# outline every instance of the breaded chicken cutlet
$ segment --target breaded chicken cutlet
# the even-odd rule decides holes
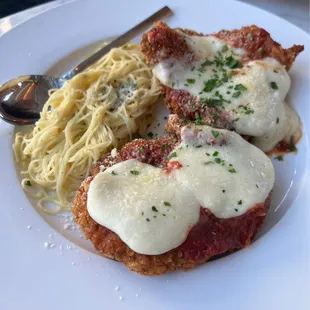
[[[171,113],[176,114],[181,122],[189,120],[199,124],[206,124],[213,127],[234,130],[240,134],[256,138],[253,143],[265,152],[271,151],[279,143],[285,142],[287,145],[292,142],[297,143],[301,136],[301,128],[298,118],[286,104],[282,103],[289,88],[290,81],[287,72],[292,66],[296,58],[305,48],[301,45],[295,45],[287,49],[282,48],[280,44],[274,41],[266,30],[253,25],[229,31],[225,30],[210,35],[206,35],[190,30],[178,28],[174,29],[170,28],[163,22],[157,22],[152,29],[144,34],[141,41],[142,50],[155,75],[159,79],[166,104]],[[287,132],[285,126],[292,119],[291,131]],[[200,38],[210,38],[210,42],[199,42]],[[272,103],[276,95],[278,102]],[[264,73],[266,77],[258,79]],[[261,67],[267,69],[263,73]]]
[[[300,45],[294,45],[290,48],[284,50],[279,43],[275,42],[267,31],[254,25],[232,30],[222,30],[219,32],[212,35],[230,44],[235,48],[241,48],[247,50],[247,55],[241,60],[245,63],[251,60],[258,60],[267,57],[272,57],[276,59],[289,70],[293,64],[298,54],[304,50],[304,46]],[[142,50],[146,57],[149,64],[154,65],[165,59],[172,57],[179,58],[183,57],[187,53],[191,53],[182,33],[192,36],[207,36],[201,33],[198,33],[192,30],[179,28],[172,29],[165,23],[161,21],[154,24],[154,27],[149,31],[143,34],[141,45]]]
[[[122,241],[118,235],[109,229],[95,222],[89,214],[87,208],[87,197],[90,184],[94,178],[100,171],[100,167],[105,169],[111,166],[129,159],[136,159],[143,163],[147,163],[156,167],[167,168],[168,162],[167,158],[169,154],[180,142],[171,137],[162,137],[156,140],[146,140],[138,139],[128,143],[120,149],[116,157],[109,154],[91,168],[91,176],[86,179],[76,193],[73,210],[74,219],[81,228],[85,235],[93,244],[96,250],[102,255],[109,258],[123,263],[131,270],[144,275],[158,275],[181,268],[186,270],[204,263],[213,258],[223,254],[227,254],[237,250],[248,246],[259,228],[262,224],[270,204],[271,193],[267,198],[265,203],[260,203],[252,207],[243,215],[226,219],[221,219],[214,216],[208,209],[200,208],[200,217],[198,222],[190,231],[184,243],[166,253],[158,255],[148,255],[140,254],[130,249],[128,245]]]

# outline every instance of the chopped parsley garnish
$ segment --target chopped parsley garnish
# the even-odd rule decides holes
[[[241,91],[237,91],[235,92],[234,92],[232,96],[233,98],[237,98],[241,95]]]
[[[247,115],[255,113],[254,112],[254,110],[249,108],[245,110],[244,113],[245,114]]]
[[[165,201],[164,204],[166,206],[171,206],[171,204],[170,203]]]
[[[242,84],[237,84],[234,88],[234,90],[241,91],[245,91],[248,89]]]
[[[147,136],[150,138],[153,138],[154,136],[153,132],[148,132]]]
[[[223,104],[223,100],[219,99],[211,98],[206,98],[202,100],[202,103],[207,105],[208,106],[218,106]]]
[[[143,210],[141,213],[142,217],[144,214]]]
[[[133,170],[131,170],[130,173],[134,175],[139,175],[139,171]]]
[[[239,200],[238,203],[238,205],[241,205],[242,204],[242,200]]]
[[[211,132],[215,139],[216,138],[219,136],[219,132],[214,130],[211,130]]]
[[[163,145],[161,146],[163,150],[166,150],[168,146],[166,143],[165,144],[161,144]]]
[[[231,56],[230,56],[226,58],[225,63],[229,68],[234,69],[241,68],[243,67],[241,62],[235,59]]]
[[[208,156],[210,156],[210,154],[208,153],[205,154]]]
[[[217,151],[216,151],[211,155],[216,156],[220,153]]]
[[[154,206],[152,206],[152,211],[157,212],[158,212],[157,208]]]
[[[234,168],[230,168],[228,171],[231,173],[236,173],[236,170]]]
[[[163,216],[166,216],[166,214],[162,213]]]
[[[196,145],[195,148],[201,148],[203,146],[201,145]]]
[[[234,210],[237,212],[238,212],[238,209],[235,208]]]
[[[240,119],[238,118],[237,118],[232,121],[232,122],[236,122]]]
[[[204,121],[200,118],[198,119],[196,119],[195,122],[196,125],[204,125]]]
[[[248,37],[249,40],[252,40],[253,38],[252,33],[248,33],[247,37]]]
[[[209,162],[204,162],[204,165],[214,164],[214,162],[212,161],[207,161]]]
[[[279,118],[277,118],[276,121],[277,125],[279,122]]]
[[[253,112],[255,111],[247,106],[249,105],[241,105],[239,106],[235,109],[233,109],[233,112],[238,113],[246,114],[247,115],[255,113]]]
[[[216,91],[214,95],[217,97],[220,97],[218,98],[223,99],[222,95],[218,92],[220,91]]]
[[[147,219],[145,220],[149,222],[151,220],[149,218],[145,218]]]
[[[221,81],[224,83],[227,83],[228,82],[228,78],[229,77],[226,76],[222,77]]]
[[[214,62],[207,60],[200,65],[204,67],[205,66],[212,66],[210,65],[214,64]]]
[[[224,193],[227,191],[224,189],[221,191]]]
[[[263,52],[265,52],[263,48],[260,48],[259,50],[259,54],[261,54],[261,55],[265,53]]]
[[[189,87],[189,85],[188,84],[184,84],[184,86]]]
[[[25,185],[28,186],[32,186],[32,184],[30,180],[26,180],[28,181],[25,181]]]
[[[168,157],[168,159],[170,159],[176,157],[177,157],[177,153],[176,152],[172,152]]]
[[[256,187],[259,188],[259,187],[256,183]]]
[[[217,79],[209,79],[206,83],[205,81],[205,86],[203,90],[205,92],[211,92],[213,89],[218,87],[222,85],[222,82]]]
[[[214,57],[214,61],[216,65],[218,68],[222,68],[225,63],[225,58],[221,53],[217,53],[219,54]]]
[[[214,161],[219,164],[223,161],[219,158],[215,158]]]
[[[273,159],[280,161],[283,161],[283,156],[278,156]]]
[[[196,125],[204,125],[204,121],[203,120],[200,116],[199,112],[195,112],[195,121],[194,121]]]
[[[222,47],[221,52],[224,52],[228,50],[228,46],[226,44]]]
[[[116,174],[113,170],[111,173],[113,175],[117,175],[117,172]]]
[[[144,147],[140,147],[139,149],[141,153],[142,151],[142,154],[145,150]]]
[[[193,84],[195,83],[195,79],[187,79],[186,81],[188,82],[186,83]]]
[[[271,82],[270,85],[271,88],[275,90],[279,89],[278,88],[277,84],[275,82]]]
[[[288,145],[289,150],[293,152],[297,150],[297,149],[294,143],[293,138],[291,135],[289,146]]]

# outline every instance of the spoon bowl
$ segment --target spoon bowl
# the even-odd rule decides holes
[[[49,97],[49,91],[56,88],[57,89],[63,86],[66,80],[58,78],[42,75],[30,75],[26,76],[22,76],[7,82],[0,87],[0,117],[5,121],[14,125],[33,125],[40,117],[40,113],[42,110],[44,105]]]

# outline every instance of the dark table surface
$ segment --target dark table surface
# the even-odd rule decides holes
[[[14,13],[30,8],[34,6],[49,2],[49,0],[0,0],[0,18],[1,18]]]

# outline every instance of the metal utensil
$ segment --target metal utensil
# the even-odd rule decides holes
[[[11,80],[0,86],[0,117],[7,122],[16,125],[30,125],[35,123],[40,117],[40,113],[49,96],[48,93],[50,89],[62,87],[67,81],[90,66],[113,48],[122,46],[129,41],[149,28],[155,21],[172,15],[172,11],[166,6],[161,9],[125,33],[70,70],[61,77],[58,78],[44,75],[32,75],[22,76]]]

